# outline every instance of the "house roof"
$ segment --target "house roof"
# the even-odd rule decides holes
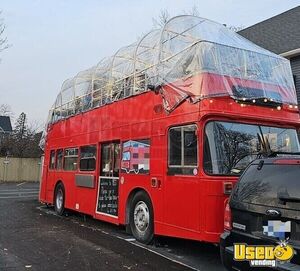
[[[296,7],[266,20],[244,29],[238,32],[241,35],[250,40],[258,45],[271,51],[277,54],[280,54],[295,50],[300,48],[300,6]]]
[[[12,132],[12,128],[10,118],[9,116],[0,116],[0,131],[8,132]]]

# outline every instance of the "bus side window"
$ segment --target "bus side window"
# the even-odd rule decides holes
[[[192,175],[194,174],[194,169],[198,167],[198,149],[197,126],[195,125],[188,125],[184,126],[174,127],[169,129],[168,138],[168,174],[171,175],[177,174]]]
[[[69,171],[73,171],[77,169],[78,153],[78,148],[68,148],[70,149],[65,149],[64,154],[64,170]]]
[[[91,145],[89,146],[85,146],[80,148],[80,170],[83,171],[94,171],[96,167],[96,147],[95,145]]]
[[[58,151],[57,149],[56,162],[56,169],[58,170],[62,170],[63,166],[63,149],[59,149]]]
[[[55,150],[51,150],[50,153],[50,158],[49,169],[55,169]]]

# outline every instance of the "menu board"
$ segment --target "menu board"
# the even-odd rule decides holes
[[[119,179],[117,178],[100,177],[100,183],[97,207],[97,212],[99,212],[115,216],[118,216],[118,195],[119,183]]]

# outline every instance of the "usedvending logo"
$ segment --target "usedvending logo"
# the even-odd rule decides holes
[[[286,262],[290,260],[294,255],[294,250],[292,246],[288,244],[289,237],[291,230],[291,221],[286,222],[276,221],[272,221],[268,221],[267,225],[263,226],[263,234],[268,236],[277,238],[279,240],[278,245],[274,246],[266,245],[250,245],[242,243],[238,243],[234,244],[234,261],[249,261],[250,267],[276,267],[278,262]]]

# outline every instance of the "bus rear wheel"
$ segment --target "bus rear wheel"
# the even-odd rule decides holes
[[[56,213],[61,216],[64,212],[65,196],[65,191],[64,187],[62,183],[59,183],[56,187],[55,191],[54,202],[54,208]]]
[[[154,236],[154,228],[153,209],[151,201],[148,195],[142,191],[138,191],[134,196],[131,202],[130,207],[130,214],[129,218],[130,228],[132,233],[136,240],[142,243],[147,244],[152,243]]]

